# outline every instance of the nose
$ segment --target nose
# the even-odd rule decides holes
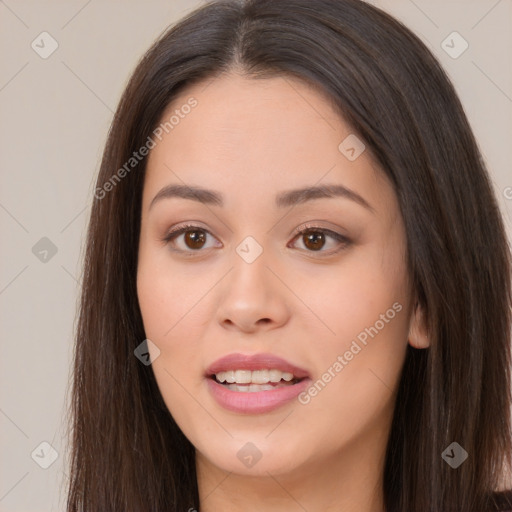
[[[265,251],[254,262],[248,263],[235,253],[233,267],[224,280],[224,285],[219,291],[219,305],[217,311],[219,323],[226,329],[253,333],[259,330],[271,330],[283,326],[290,318],[290,292],[283,283],[285,276],[279,276],[280,271],[265,258]]]

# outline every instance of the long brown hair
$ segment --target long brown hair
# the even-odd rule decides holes
[[[163,401],[151,368],[134,357],[134,350],[145,338],[136,292],[137,253],[146,158],[127,171],[126,163],[155,130],[167,105],[185,86],[236,69],[255,79],[289,75],[310,82],[326,93],[343,117],[369,148],[394,186],[407,232],[407,263],[417,297],[426,314],[431,346],[426,350],[407,349],[385,461],[384,486],[385,505],[388,512],[484,511],[497,509],[496,494],[512,470],[511,385],[511,259],[503,224],[484,163],[460,102],[446,74],[422,42],[397,20],[360,0],[225,0],[207,3],[164,33],[139,62],[126,88],[113,119],[101,165],[88,229],[80,308],[78,317],[70,407],[71,453],[67,512],[132,512],[200,510],[193,447],[179,429]],[[468,453],[468,459],[455,470],[442,459],[442,452],[455,441]]]

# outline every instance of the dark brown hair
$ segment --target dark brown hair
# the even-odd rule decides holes
[[[164,403],[150,366],[142,365],[133,352],[145,337],[136,291],[137,256],[146,158],[106,191],[105,185],[152,134],[169,102],[187,85],[235,70],[255,79],[277,76],[293,76],[315,85],[330,98],[345,120],[364,142],[395,188],[407,235],[407,262],[418,300],[426,314],[431,346],[423,351],[408,346],[386,455],[384,479],[385,504],[387,512],[495,511],[498,506],[495,492],[508,483],[504,477],[512,470],[511,393],[511,311],[510,250],[488,175],[460,101],[444,71],[419,38],[386,13],[359,0],[223,0],[204,5],[166,32],[141,59],[123,93],[111,127],[96,184],[104,192],[95,195],[88,229],[82,291],[76,338],[70,411],[71,450],[68,512],[127,512],[199,510],[194,448],[177,426]],[[469,453],[467,461],[453,470],[440,455],[455,440]]]

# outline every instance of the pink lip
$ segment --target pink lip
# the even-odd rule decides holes
[[[251,370],[277,369],[283,372],[290,372],[297,378],[310,377],[307,371],[292,364],[287,361],[272,354],[264,353],[252,355],[246,355],[237,353],[233,353],[221,358],[217,360],[208,367],[206,371],[206,376],[209,377],[222,371],[235,370],[242,369]]]
[[[280,387],[273,390],[254,392],[238,392],[227,389],[224,385],[220,384],[214,379],[208,378],[207,383],[210,391],[217,403],[226,409],[235,412],[249,414],[265,413],[280,407],[291,401],[310,386],[311,382],[311,378],[306,378],[293,385]]]
[[[230,411],[248,414],[262,413],[270,411],[282,406],[289,402],[302,392],[307,389],[311,382],[307,371],[294,365],[283,359],[271,354],[244,355],[235,353],[224,357],[211,364],[206,371],[207,382],[209,390],[219,405]],[[301,380],[295,384],[280,387],[272,390],[256,392],[241,392],[229,390],[223,385],[219,383],[211,376],[222,371],[239,369],[252,370],[277,369],[283,372],[289,372]]]

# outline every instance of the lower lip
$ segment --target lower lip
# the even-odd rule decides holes
[[[279,387],[273,390],[254,392],[239,392],[230,390],[212,378],[207,378],[209,389],[211,393],[219,405],[230,411],[248,414],[263,413],[271,411],[280,407],[291,401],[308,388],[311,379],[305,378],[301,381],[293,385]]]

